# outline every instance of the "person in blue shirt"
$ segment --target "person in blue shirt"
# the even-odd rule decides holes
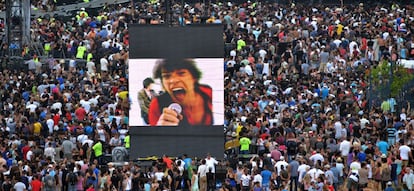
[[[262,179],[262,185],[263,191],[270,191],[270,183],[272,172],[268,170],[268,166],[266,165],[264,165],[263,170],[261,173]]]
[[[386,187],[385,191],[394,191],[396,190],[392,187],[392,183],[390,180],[387,184],[387,189]]]
[[[387,154],[389,147],[388,143],[384,140],[379,141],[376,145],[377,146],[381,153],[387,155]]]
[[[190,157],[189,158],[187,154],[183,154],[183,160],[185,165],[184,166],[185,169],[188,169],[192,164],[192,159]]]
[[[358,161],[362,163],[363,161],[364,163],[366,159],[366,155],[364,151],[363,153],[362,149],[358,154],[357,156],[358,160]]]

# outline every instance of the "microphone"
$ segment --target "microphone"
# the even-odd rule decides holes
[[[181,114],[182,110],[182,108],[179,104],[175,103],[171,103],[168,107],[170,109],[174,110],[177,114],[177,115]]]

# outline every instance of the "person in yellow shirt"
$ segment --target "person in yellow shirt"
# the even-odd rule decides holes
[[[39,122],[35,122],[33,125],[33,132],[35,136],[41,135],[40,134],[40,133],[42,129],[42,124]]]
[[[93,55],[90,51],[87,55],[87,62],[90,62],[92,60],[93,56]]]
[[[124,140],[125,149],[128,151],[128,155],[129,157],[130,149],[130,136],[129,132],[127,132]]]
[[[93,152],[94,150],[94,156],[96,160],[97,158],[98,163],[101,164],[101,159],[103,155],[103,146],[100,140],[99,140],[92,146]]]
[[[244,47],[246,46],[246,42],[242,39],[239,39],[237,42],[237,50],[239,51]]]
[[[118,93],[118,97],[123,100],[126,98],[128,98],[128,91],[121,91],[119,92]]]
[[[337,25],[337,35],[340,37],[342,33],[344,26],[340,23],[338,24]]]
[[[83,42],[80,42],[79,47],[78,45],[76,57],[78,59],[84,59],[84,56],[87,49]]]

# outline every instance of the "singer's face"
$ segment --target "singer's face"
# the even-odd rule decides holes
[[[162,71],[161,75],[162,79],[162,83],[165,90],[166,91],[167,91],[174,101],[181,102],[185,101],[186,97],[190,95],[190,96],[193,95],[194,91],[194,85],[196,81],[196,80],[193,76],[188,69],[176,69],[178,70],[170,71]]]

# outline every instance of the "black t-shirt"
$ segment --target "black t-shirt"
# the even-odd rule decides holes
[[[375,152],[375,150],[372,146],[371,148],[366,148],[365,150],[365,154],[368,154],[366,155],[371,154],[373,156]]]
[[[175,186],[174,184],[174,190],[176,187],[176,190],[181,190],[181,184],[182,186],[181,182],[183,181],[183,177],[181,176],[175,176],[174,179],[175,181],[174,182]]]
[[[361,127],[357,125],[353,127],[353,136],[357,138],[360,138],[361,136],[361,132],[360,134]]]
[[[111,178],[112,185],[114,185],[117,189],[118,187],[118,185],[121,179],[118,175],[113,175]]]
[[[11,190],[13,186],[11,183],[5,183],[7,182],[3,183],[2,187],[4,191],[11,191]]]
[[[137,175],[136,177],[133,177],[132,180],[132,187],[131,191],[136,191],[140,190],[139,186],[140,188],[139,182],[140,184],[140,179]]]

